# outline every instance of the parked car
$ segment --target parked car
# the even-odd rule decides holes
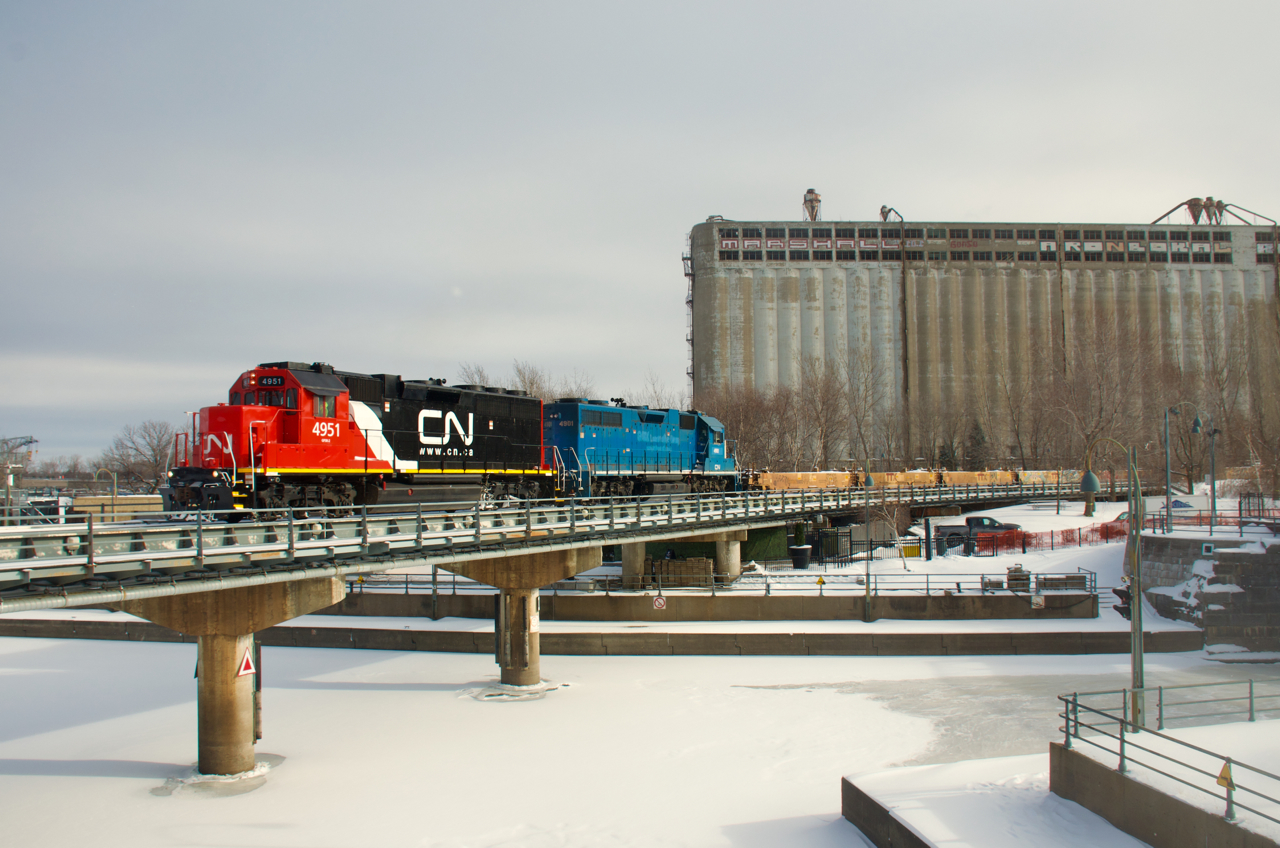
[[[945,545],[949,548],[958,546],[971,539],[975,539],[981,536],[990,535],[1022,529],[1020,525],[1000,522],[988,516],[970,516],[965,519],[965,525],[940,525],[934,529],[935,537],[939,545]]]

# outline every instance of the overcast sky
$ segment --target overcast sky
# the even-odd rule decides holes
[[[0,380],[0,435],[35,435],[43,458],[98,452],[123,425],[154,418],[180,422],[184,411],[217,402],[241,370],[270,359],[324,360],[342,369],[456,379],[460,362],[475,362],[502,376],[520,358],[559,374],[583,369],[604,398],[642,386],[649,371],[670,387],[682,387],[687,358],[681,254],[688,229],[713,213],[739,219],[797,219],[806,187],[822,192],[824,219],[870,220],[884,203],[917,220],[1148,222],[1182,199],[1209,194],[1280,218],[1275,95],[1280,4],[1274,2],[598,3],[9,2],[0,5]]]

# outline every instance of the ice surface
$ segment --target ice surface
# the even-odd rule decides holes
[[[536,701],[477,701],[470,692],[493,685],[497,671],[491,656],[264,647],[264,738],[259,748],[287,757],[258,790],[232,797],[151,793],[172,777],[188,774],[195,758],[194,645],[0,638],[0,671],[5,685],[0,718],[0,796],[6,816],[5,844],[19,846],[390,846],[556,846],[849,846],[861,839],[839,815],[839,778],[843,774],[971,756],[1044,752],[1054,732],[1052,694],[1081,687],[1118,687],[1128,679],[1128,658],[1121,655],[1029,657],[543,657],[544,676],[569,685]],[[1259,675],[1259,668],[1225,667],[1193,655],[1147,655],[1149,684]]]

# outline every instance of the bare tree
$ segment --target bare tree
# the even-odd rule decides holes
[[[132,488],[140,488],[147,492],[155,492],[166,478],[166,473],[171,461],[176,427],[168,422],[150,420],[138,425],[126,425],[113,440],[112,444],[101,456],[101,466],[116,473],[119,484]]]
[[[810,464],[821,470],[831,469],[833,460],[843,460],[847,457],[849,441],[849,390],[844,369],[813,357],[802,362],[800,394],[802,400],[801,415],[807,440],[807,451]]]
[[[482,364],[471,362],[464,362],[459,364],[458,373],[458,382],[463,385],[473,385],[490,386],[495,385],[486,368]]]

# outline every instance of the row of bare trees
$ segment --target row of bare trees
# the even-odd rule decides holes
[[[56,481],[76,485],[109,479],[112,472],[120,489],[140,493],[153,493],[162,485],[173,462],[174,437],[178,428],[169,422],[149,420],[137,425],[126,425],[113,439],[111,445],[97,457],[85,458],[78,455],[60,456],[53,459],[33,461],[24,471],[24,480]]]
[[[522,390],[535,397],[548,401],[569,397],[599,399],[594,379],[587,373],[578,369],[567,375],[553,375],[548,369],[527,361],[515,360],[509,375],[496,375],[478,363],[463,362],[458,369],[458,383],[465,385],[497,386]],[[646,374],[643,386],[622,392],[620,396],[628,403],[659,408],[688,408],[688,399],[682,390],[670,388],[654,371],[650,370]]]

